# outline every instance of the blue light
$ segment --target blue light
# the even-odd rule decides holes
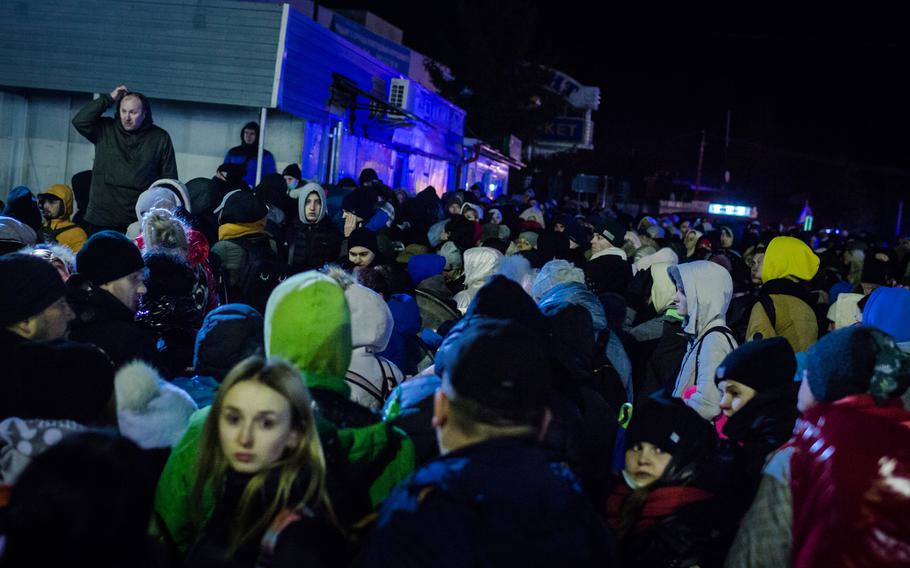
[[[708,213],[713,214],[740,217],[751,217],[755,216],[751,207],[739,205],[714,203],[710,203],[708,207]]]

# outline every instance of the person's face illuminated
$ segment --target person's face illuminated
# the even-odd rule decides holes
[[[722,248],[728,248],[732,247],[733,243],[733,236],[724,231],[720,233],[720,243]]]
[[[46,220],[50,220],[60,218],[63,213],[63,202],[62,200],[50,197],[45,197],[38,200],[41,207],[43,216]]]
[[[497,210],[491,212],[491,222],[494,224],[501,224],[502,220],[502,214]]]
[[[722,395],[720,403],[720,408],[725,416],[730,417],[750,401],[757,394],[755,390],[748,386],[734,380],[721,380],[718,385]]]
[[[688,315],[687,300],[686,295],[681,291],[678,288],[675,297],[675,303],[677,312],[679,315],[684,317]]]
[[[469,221],[477,221],[477,214],[475,210],[468,208],[464,213],[464,217]]]
[[[134,313],[138,309],[139,297],[147,292],[145,281],[144,269],[140,269],[128,275],[99,286],[110,293]]]
[[[307,197],[305,203],[305,216],[307,221],[314,222],[318,219],[322,206],[321,200],[319,196],[316,192],[311,192]]]
[[[299,435],[292,427],[292,412],[288,400],[277,391],[261,383],[253,381],[244,381],[234,385],[225,396],[219,419],[219,437],[221,449],[225,458],[234,470],[241,473],[256,473],[267,468],[279,460],[286,450],[294,448],[299,440]]]
[[[450,214],[454,216],[460,214],[461,207],[457,202],[453,202],[448,206],[447,210]]]
[[[672,458],[670,454],[665,452],[658,447],[648,442],[642,442],[629,448],[625,453],[625,472],[642,486],[647,486],[660,478],[664,473]]]
[[[134,131],[142,126],[146,113],[141,100],[136,96],[130,95],[123,98],[120,103],[120,120],[123,127],[126,131]]]
[[[375,254],[367,248],[359,246],[354,246],[349,251],[349,260],[355,267],[369,267],[375,258]]]
[[[600,252],[609,248],[610,244],[608,240],[602,235],[596,232],[591,239],[591,250],[595,253]]]
[[[257,136],[255,130],[251,128],[245,128],[242,133],[244,144],[250,145],[254,144],[257,140]]]

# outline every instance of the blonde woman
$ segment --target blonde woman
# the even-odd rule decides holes
[[[319,566],[342,565],[347,559],[345,540],[336,526],[333,511],[326,489],[325,461],[315,422],[310,394],[297,369],[283,361],[251,357],[241,362],[230,371],[219,391],[205,425],[201,440],[196,481],[190,497],[192,504],[201,514],[203,492],[213,491],[216,497],[213,515],[186,559],[186,566],[235,566],[239,567],[296,565]]]

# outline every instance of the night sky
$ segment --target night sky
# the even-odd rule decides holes
[[[666,170],[679,179],[694,176],[701,130],[706,130],[705,183],[719,185],[724,167],[732,169],[734,194],[748,198],[798,201],[811,196],[833,221],[847,222],[838,212],[849,208],[868,220],[880,215],[877,205],[888,201],[891,210],[910,183],[908,128],[910,124],[910,53],[905,26],[896,8],[881,9],[868,2],[774,2],[610,2],[594,11],[588,3],[565,1],[544,4],[528,3],[536,31],[528,59],[558,67],[582,82],[602,87],[602,109],[595,114],[597,151],[592,153],[585,167],[637,175]],[[387,2],[344,2],[343,6],[368,9],[403,29],[405,44],[431,56],[438,52],[438,29],[450,4],[434,7],[432,13],[417,3]],[[508,27],[521,3],[507,2],[510,10],[477,10],[477,34]],[[724,129],[728,110],[732,111],[731,150],[724,156]],[[860,204],[850,201],[858,194],[865,196]]]

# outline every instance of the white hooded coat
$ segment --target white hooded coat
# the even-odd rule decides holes
[[[496,272],[503,257],[502,253],[495,249],[488,247],[475,247],[465,251],[464,256],[465,289],[454,296],[458,309],[464,315],[477,292],[486,282],[486,280]]]
[[[381,409],[383,402],[370,394],[368,388],[358,386],[358,381],[366,380],[381,394],[385,372],[394,375],[396,384],[403,380],[403,375],[395,364],[376,354],[385,350],[392,334],[394,322],[392,314],[382,296],[370,289],[358,284],[351,284],[344,291],[351,315],[352,355],[346,379],[351,389],[351,399],[366,407],[377,410]]]
[[[706,261],[697,261],[668,267],[670,276],[677,286],[681,283],[686,298],[687,312],[682,329],[691,339],[676,380],[673,396],[682,398],[686,390],[694,385],[697,391],[685,402],[707,420],[715,418],[720,412],[719,405],[721,394],[715,383],[715,371],[726,356],[738,346],[734,337],[728,332],[719,331],[708,333],[715,328],[726,328],[725,316],[731,300],[733,287],[729,273],[718,264]]]

